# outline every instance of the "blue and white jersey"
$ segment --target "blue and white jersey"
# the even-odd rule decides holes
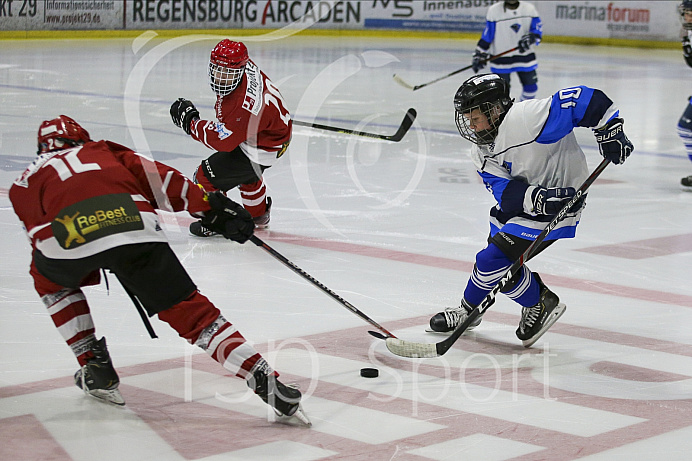
[[[526,210],[531,210],[530,186],[579,188],[589,174],[585,156],[577,142],[573,131],[574,127],[598,128],[620,114],[614,104],[602,91],[584,86],[572,88],[562,89],[549,98],[524,101],[513,104],[500,125],[494,144],[483,146],[472,145],[471,157],[487,189],[493,194],[498,204],[490,211],[491,236],[500,230],[506,233],[533,240],[553,217],[541,215],[535,216]],[[574,237],[581,211],[569,215],[548,235],[547,240]]]
[[[536,57],[532,47],[539,44],[542,34],[542,22],[534,5],[525,1],[521,1],[516,9],[512,10],[504,7],[504,2],[496,3],[489,7],[486,17],[486,26],[476,47],[483,51],[495,55],[511,49],[517,47],[520,38],[529,33],[535,33],[539,38],[533,46],[521,54],[518,50],[489,62],[490,68],[493,73],[503,73],[531,71],[537,68]]]

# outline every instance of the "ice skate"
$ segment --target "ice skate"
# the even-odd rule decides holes
[[[214,236],[219,234],[204,226],[201,221],[197,221],[190,224],[189,228],[190,234],[200,237],[209,237]]]
[[[266,202],[266,209],[265,213],[260,216],[252,218],[257,229],[264,229],[269,226],[270,218],[270,214],[272,203],[271,197],[267,197]]]
[[[295,418],[306,426],[311,426],[311,423],[303,411],[300,401],[302,396],[301,392],[294,386],[287,386],[282,383],[273,375],[267,375],[261,370],[256,372],[247,381],[248,386],[266,403],[272,407],[279,418],[279,421],[290,421],[291,418]]]
[[[113,366],[107,349],[105,337],[102,337],[99,341],[95,342],[90,348],[95,357],[87,360],[87,364],[77,371],[74,376],[75,383],[79,388],[83,389],[86,394],[103,401],[121,406],[126,404],[118,388],[119,384],[119,378]]]
[[[457,326],[461,324],[467,320],[468,316],[473,309],[466,301],[462,299],[460,307],[448,307],[442,312],[436,314],[430,319],[429,328],[426,328],[426,332],[448,334],[455,330]],[[482,320],[482,316],[479,316],[468,326],[467,331],[471,330],[478,326]]]
[[[532,345],[562,316],[566,309],[566,305],[559,302],[558,296],[549,290],[543,283],[538,274],[533,273],[541,288],[539,301],[536,305],[522,308],[522,315],[519,326],[516,332],[517,337],[521,340],[523,345],[528,348]]]

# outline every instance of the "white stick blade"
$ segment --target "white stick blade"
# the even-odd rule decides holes
[[[398,356],[412,358],[431,358],[438,357],[437,349],[435,344],[429,344],[409,342],[401,340],[397,338],[386,338],[386,346],[390,352]]]
[[[394,74],[393,77],[396,82],[405,88],[413,90],[413,86],[409,84],[402,79],[398,75]]]

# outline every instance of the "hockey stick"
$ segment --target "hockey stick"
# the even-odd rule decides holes
[[[362,319],[366,321],[384,333],[384,337],[378,333],[370,331],[370,334],[381,339],[396,338],[393,334],[373,320],[350,303],[310,275],[282,255],[264,242],[254,234],[249,240],[266,251],[272,256],[289,268],[319,288],[345,307]]]
[[[396,74],[395,73],[393,77],[396,82],[405,87],[414,91],[442,80],[467,70],[473,67],[473,64],[462,68],[443,76],[429,82],[414,86],[407,83]],[[489,62],[504,55],[514,51],[519,48],[517,47],[511,49],[490,57],[486,62]]]
[[[386,338],[386,346],[393,354],[404,357],[417,358],[429,358],[441,356],[446,353],[465,331],[479,316],[483,314],[493,301],[499,291],[505,287],[513,276],[533,254],[535,250],[564,217],[568,211],[583,195],[611,161],[604,159],[578,189],[575,194],[538,236],[517,261],[513,263],[502,278],[481,302],[469,315],[465,321],[456,328],[448,338],[435,344],[407,342],[396,338]]]
[[[314,123],[311,123],[298,120],[293,120],[294,125],[309,127],[336,132],[344,134],[348,134],[396,142],[401,141],[412,125],[417,115],[415,108],[409,108],[396,133],[390,136],[366,132],[352,130]]]

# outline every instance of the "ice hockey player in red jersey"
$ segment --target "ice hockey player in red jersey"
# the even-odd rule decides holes
[[[36,289],[58,330],[74,353],[81,368],[75,373],[75,384],[91,396],[116,405],[125,405],[119,389],[119,379],[108,352],[105,338],[97,339],[90,309],[81,287],[100,283],[99,269],[110,269],[130,294],[139,301],[148,314],[168,323],[183,338],[203,349],[229,372],[247,380],[248,386],[280,414],[304,418],[300,405],[301,393],[296,389],[283,385],[272,368],[208,299],[200,293],[170,247],[159,224],[156,208],[177,212],[186,211],[202,220],[204,225],[230,239],[242,243],[252,236],[255,227],[252,218],[243,207],[218,192],[207,193],[172,167],[146,158],[123,146],[109,141],[92,141],[88,132],[71,118],[61,115],[40,125],[38,136],[38,157],[11,186],[9,198],[31,241],[32,255],[30,270]]]
[[[253,218],[257,228],[264,228],[268,226],[272,201],[267,195],[262,173],[286,153],[292,135],[292,120],[282,96],[278,89],[249,57],[247,49],[243,43],[224,39],[215,46],[211,53],[208,71],[211,88],[217,96],[215,107],[217,121],[201,119],[199,112],[191,101],[179,97],[169,109],[174,123],[193,138],[216,152],[202,162],[194,176],[194,180],[208,191],[228,191],[238,187],[243,205]],[[200,221],[190,225],[190,233],[202,237],[214,235],[214,231],[205,227]]]

